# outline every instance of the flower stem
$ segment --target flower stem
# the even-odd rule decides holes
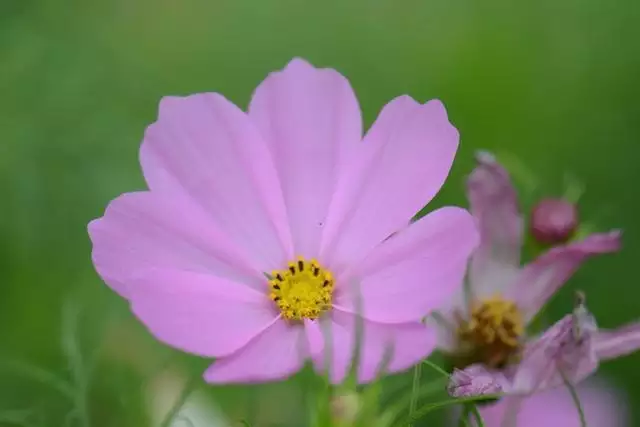
[[[570,394],[573,401],[578,412],[581,427],[587,427],[586,417],[578,395],[575,388],[571,383],[565,374],[560,370],[561,375],[563,379],[564,383]]]
[[[418,392],[420,386],[420,382],[421,374],[422,364],[417,364],[414,368],[413,378],[412,385],[412,391],[410,401],[409,411],[409,415],[410,419],[412,419],[417,408]]]

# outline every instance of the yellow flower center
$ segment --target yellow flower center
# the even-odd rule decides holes
[[[315,319],[319,317],[321,313],[327,310],[331,307],[332,296],[334,288],[334,279],[330,272],[322,268],[316,260],[307,261],[299,257],[297,261],[289,263],[288,269],[273,272],[269,282],[270,288],[270,298],[275,302],[284,318],[290,320]]]
[[[465,365],[473,363],[482,363],[493,368],[499,368],[503,366],[519,354],[522,336],[524,332],[524,324],[522,315],[516,304],[497,295],[485,300],[474,302],[471,307],[471,314],[468,320],[460,323],[458,331],[458,336],[461,343],[467,350]]]

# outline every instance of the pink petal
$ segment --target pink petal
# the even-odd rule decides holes
[[[358,383],[366,383],[375,379],[383,368],[385,375],[403,371],[413,366],[427,357],[435,349],[436,343],[435,332],[419,322],[389,325],[363,320],[360,325],[362,329],[360,353],[361,354],[358,366]],[[354,315],[334,310],[331,316],[332,322],[329,327],[327,335],[330,339],[330,345],[325,346],[325,350],[331,352],[330,378],[333,383],[339,383],[344,380],[351,367],[355,350],[356,328],[358,326]],[[314,364],[319,371],[323,371],[324,363],[324,354],[314,356]]]
[[[294,241],[296,254],[311,257],[317,256],[324,223],[335,186],[335,178],[345,151],[359,143],[362,135],[360,110],[355,96],[347,80],[333,69],[317,69],[301,59],[293,59],[284,70],[273,73],[257,88],[250,103],[249,114],[267,142],[279,174]]]
[[[307,341],[309,352],[312,356],[321,354],[323,350],[324,346],[324,340],[323,333],[318,321],[308,319],[304,319],[304,324]]]
[[[394,232],[406,226],[411,218],[427,203],[432,199],[442,186],[452,165],[458,144],[459,134],[449,121],[444,107],[441,102],[435,100],[421,105],[406,95],[395,99],[386,105],[365,138],[346,158],[345,167],[341,168],[336,191],[326,223],[326,228],[322,244],[321,256],[336,271],[361,259],[374,247]]]
[[[307,356],[304,329],[301,325],[291,325],[280,319],[245,346],[230,356],[217,360],[205,372],[204,377],[207,382],[222,384],[228,383],[263,382],[285,379],[300,370]]]
[[[496,394],[502,393],[508,389],[509,385],[509,381],[502,372],[489,370],[484,365],[474,364],[462,370],[455,368],[451,376],[447,387],[447,391],[453,398],[466,397]]]
[[[361,297],[364,316],[370,320],[386,323],[410,322],[419,320],[451,298],[461,287],[469,255],[476,246],[478,238],[473,218],[467,211],[454,207],[445,207],[431,213],[379,245],[362,264],[338,280],[343,283],[348,282],[350,276],[361,279],[360,289],[354,289],[344,286],[337,290],[334,305],[343,310],[354,312],[357,308],[356,300]]]
[[[135,280],[129,291],[129,296],[133,312],[160,341],[187,352],[208,357],[220,357],[225,356],[239,349],[275,321],[277,314],[266,295],[241,284],[206,274],[166,269],[154,269],[142,273]]]
[[[255,127],[243,112],[219,94],[206,93],[182,97],[164,97],[161,102],[158,120],[147,129],[140,154],[144,175],[152,191],[167,194],[181,193],[189,197],[209,214],[217,224],[238,242],[264,272],[279,268],[292,258],[293,254],[280,185],[269,150]]]
[[[495,404],[478,406],[486,427],[502,427],[506,425],[517,425],[517,427],[538,427],[543,426],[556,427],[580,427],[580,421],[577,410],[569,391],[562,387],[547,391],[525,398],[508,398],[502,399]],[[618,391],[600,382],[590,382],[576,388],[581,405],[584,411],[588,427],[629,427],[629,409],[625,401],[625,396]],[[507,424],[504,419],[510,413],[515,416],[518,424]]]
[[[513,383],[508,393],[519,394],[529,394],[562,385],[567,380],[576,385],[597,370],[599,361],[595,352],[594,341],[596,334],[595,320],[587,312],[581,314],[577,311],[573,314],[567,315],[547,330],[538,338],[526,344],[519,364],[513,378]]]
[[[595,350],[599,358],[604,360],[621,357],[627,355],[640,349],[640,322],[635,322],[614,330],[600,330],[595,337]]]
[[[467,181],[467,191],[472,213],[479,223],[480,235],[480,245],[472,258],[469,275],[470,284],[475,295],[480,296],[502,292],[516,273],[520,265],[520,255],[523,237],[523,221],[518,206],[517,195],[507,172],[495,159],[490,153],[482,152],[477,154],[476,159],[478,164]]]
[[[616,231],[604,234],[594,234],[581,241],[552,249],[524,268],[519,275],[514,285],[509,291],[513,299],[517,301],[527,320],[535,316],[548,300],[571,276],[584,261],[591,256],[613,252],[619,250],[620,244],[620,233]]]
[[[147,192],[124,194],[111,202],[102,218],[92,221],[88,227],[93,246],[92,258],[97,271],[105,281],[122,296],[127,297],[131,279],[136,272],[153,267],[163,267],[211,273],[232,280],[236,280],[258,288],[265,287],[263,275],[246,256],[219,228],[209,215],[188,199],[179,195],[165,196]]]

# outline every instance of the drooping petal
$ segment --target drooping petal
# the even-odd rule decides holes
[[[354,358],[357,326],[361,328],[360,355],[358,362],[358,383],[366,383],[372,381],[381,373],[394,373],[406,370],[427,357],[434,349],[437,341],[435,331],[418,322],[395,324],[383,324],[360,318],[359,322],[355,315],[334,310],[331,316],[332,321],[329,326],[327,336],[330,341],[329,345],[325,345],[325,351],[330,351],[330,377],[332,382],[337,383],[342,382],[349,371]],[[314,359],[315,366],[321,372],[324,367],[324,355],[317,355]]]
[[[349,277],[359,278],[361,283],[358,287],[342,287],[336,291],[335,305],[341,309],[353,312],[357,310],[357,298],[361,298],[364,316],[370,320],[386,323],[399,323],[419,320],[448,300],[461,287],[469,255],[476,246],[478,238],[474,221],[468,212],[462,209],[453,207],[445,207],[431,213],[400,232],[380,245],[358,266],[352,271],[347,272],[339,281],[347,282]]]
[[[596,334],[594,344],[596,353],[600,359],[605,360],[625,356],[640,349],[640,322],[634,322],[614,330],[601,330]]]
[[[270,327],[238,351],[231,355],[216,361],[208,368],[204,375],[205,380],[210,383],[224,384],[229,383],[262,382],[285,379],[301,369],[307,356],[307,346],[305,339],[304,327],[300,325],[293,325],[279,319]]]
[[[567,315],[542,334],[539,338],[533,340],[525,345],[521,361],[517,367],[509,393],[526,395],[561,385],[567,380],[574,385],[580,382],[596,371],[599,361],[595,352],[594,339],[597,333],[594,318],[587,312],[577,311],[572,314]]]
[[[520,254],[523,241],[523,221],[518,206],[517,195],[508,173],[496,160],[492,155],[486,152],[479,152],[476,157],[478,165],[471,174],[467,182],[467,192],[473,216],[478,220],[480,232],[480,244],[473,256],[470,264],[469,279],[473,293],[482,296],[504,291],[520,266]]]
[[[256,265],[246,258],[246,254],[240,250],[202,209],[187,198],[177,195],[170,197],[148,192],[124,194],[110,203],[103,217],[91,222],[88,228],[93,245],[92,258],[97,271],[109,286],[126,298],[132,277],[140,270],[156,267],[174,268],[209,273],[232,280],[236,280],[257,288],[262,288],[264,279]]]
[[[441,102],[435,100],[422,105],[407,96],[401,96],[386,105],[362,142],[346,156],[345,167],[340,168],[336,192],[331,205],[322,242],[321,257],[326,260],[334,271],[338,272],[347,265],[360,260],[374,247],[393,233],[406,226],[411,218],[439,191],[449,173],[457,148],[459,136],[457,131],[448,120],[446,111]]]
[[[362,126],[359,105],[347,79],[332,69],[317,69],[301,59],[294,59],[281,71],[270,74],[256,90],[250,103],[249,114],[268,144],[278,171],[295,246],[296,256],[317,257],[324,223],[335,186],[336,175],[341,167],[345,150],[353,149],[362,139]]]
[[[187,352],[208,357],[224,357],[236,351],[276,321],[277,315],[266,295],[248,287],[234,282],[207,274],[167,269],[153,269],[139,273],[129,290],[129,297],[133,313],[142,321],[154,336],[164,343]]]
[[[513,287],[509,289],[509,295],[515,300],[522,311],[526,320],[531,320],[548,300],[571,276],[586,259],[592,256],[618,251],[620,246],[620,234],[617,230],[609,233],[591,235],[583,240],[550,250],[522,269]]]
[[[281,266],[293,256],[290,233],[280,185],[269,150],[259,133],[246,114],[219,94],[207,93],[181,97],[166,97],[161,100],[158,120],[147,129],[140,153],[141,162],[145,178],[152,192],[166,194],[183,193],[199,205],[244,249],[263,271],[270,271]],[[184,221],[190,220],[186,215]]]

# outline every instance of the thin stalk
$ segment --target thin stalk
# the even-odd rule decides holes
[[[412,385],[412,389],[409,408],[409,417],[412,418],[417,408],[418,395],[418,391],[420,387],[421,372],[422,366],[421,364],[417,364],[414,368],[413,378]]]
[[[564,383],[570,394],[578,413],[579,418],[581,427],[587,427],[587,423],[584,411],[582,406],[578,395],[575,388],[571,383],[564,373],[560,370],[561,375]]]

